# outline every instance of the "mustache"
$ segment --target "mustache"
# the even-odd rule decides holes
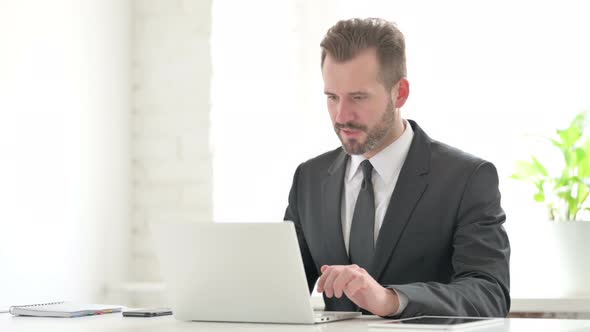
[[[364,132],[367,132],[368,129],[367,126],[358,123],[352,122],[348,122],[343,124],[341,123],[335,123],[334,126],[335,128],[338,132],[343,129],[347,129],[360,130]]]

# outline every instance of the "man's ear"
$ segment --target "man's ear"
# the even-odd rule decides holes
[[[406,77],[402,77],[393,87],[390,95],[395,98],[392,102],[395,108],[401,108],[406,102],[409,96],[410,90],[409,82]]]

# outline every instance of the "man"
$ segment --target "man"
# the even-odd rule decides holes
[[[409,83],[406,74],[404,36],[394,25],[382,19],[353,19],[339,22],[328,31],[322,42],[322,71],[329,114],[342,146],[301,164],[295,173],[284,220],[294,221],[310,292],[317,280],[317,290],[323,294],[327,310],[340,311],[361,310],[385,317],[407,317],[421,315],[484,316],[506,317],[510,307],[509,282],[509,242],[503,226],[505,215],[501,207],[497,172],[493,164],[431,139],[414,121],[402,119],[400,112],[409,95]]]

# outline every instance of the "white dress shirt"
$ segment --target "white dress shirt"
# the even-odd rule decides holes
[[[404,131],[400,137],[384,149],[371,158],[370,161],[373,167],[372,180],[374,190],[375,206],[374,239],[376,243],[379,232],[402,167],[406,159],[414,134],[411,126],[404,118]],[[363,180],[363,173],[358,167],[366,158],[361,155],[352,155],[347,162],[344,181],[344,195],[342,195],[341,212],[343,236],[347,252],[349,252],[349,247],[350,233],[353,215],[356,202]],[[401,313],[407,305],[408,300],[406,296],[394,289],[398,295],[400,300],[400,305],[399,309],[395,314]]]

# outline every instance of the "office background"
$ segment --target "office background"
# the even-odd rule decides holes
[[[328,28],[340,18],[378,16],[395,21],[406,36],[411,97],[403,110],[404,116],[416,120],[432,137],[490,160],[498,167],[508,230],[513,245],[512,296],[560,296],[560,270],[546,266],[560,259],[547,240],[552,236],[542,224],[548,217],[543,206],[533,202],[533,187],[510,179],[516,161],[534,154],[543,155],[553,170],[559,168],[561,156],[534,135],[547,135],[568,124],[574,115],[590,108],[590,45],[586,42],[590,26],[586,13],[590,8],[585,1],[425,1],[233,1],[229,0],[141,1],[100,0],[0,1],[0,150],[3,154],[0,176],[0,295],[0,305],[59,299],[120,302],[135,305],[156,303],[161,297],[160,275],[150,242],[148,223],[173,221],[218,222],[264,221],[275,222],[282,220],[293,172],[299,163],[339,145],[325,108],[319,61],[319,42]]]

